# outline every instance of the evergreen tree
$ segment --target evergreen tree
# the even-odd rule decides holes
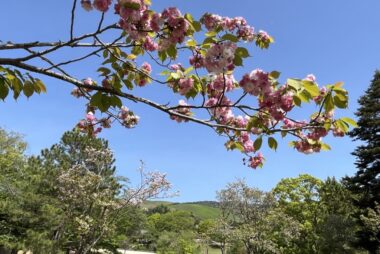
[[[358,170],[353,177],[346,177],[345,181],[348,188],[355,196],[354,204],[358,209],[357,218],[361,227],[358,233],[358,240],[357,245],[366,249],[371,253],[377,253],[380,248],[380,231],[375,232],[367,230],[360,219],[361,215],[366,216],[368,209],[374,209],[376,201],[380,201],[380,71],[376,71],[374,77],[370,86],[362,97],[358,101],[360,106],[356,114],[358,118],[358,127],[349,134],[354,140],[358,140],[362,142],[355,150],[352,154],[357,157],[356,164]]]

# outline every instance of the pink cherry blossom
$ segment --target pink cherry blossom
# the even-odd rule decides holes
[[[194,84],[194,80],[191,78],[181,78],[178,83],[179,85],[179,92],[181,95],[185,95],[193,88]]]
[[[95,116],[94,116],[93,112],[88,112],[86,116],[86,120],[90,122],[92,122],[96,120]]]
[[[264,160],[264,158],[261,152],[258,152],[257,155],[249,158],[249,166],[255,169],[263,164]]]
[[[112,0],[94,0],[93,4],[94,8],[102,12],[104,12],[108,11],[110,4],[111,6]]]
[[[86,10],[87,11],[91,11],[93,8],[90,0],[81,0],[81,4],[82,8]]]
[[[208,72],[216,74],[219,74],[224,72],[228,70],[232,70],[234,66],[233,63],[236,48],[237,48],[236,44],[233,43],[229,41],[224,42],[215,44],[210,48],[207,50],[204,62],[204,64]]]
[[[94,81],[90,78],[87,78],[83,80],[83,84],[88,85],[94,85]]]
[[[187,116],[191,116],[192,114],[189,107],[185,107],[188,106],[190,106],[183,100],[179,100],[178,106],[182,106],[175,110],[174,111],[174,112]],[[183,122],[187,122],[188,120],[179,116],[174,115],[170,115],[170,117],[173,121],[174,120],[179,123]]]
[[[273,90],[273,88],[270,82],[269,78],[269,74],[260,69],[255,69],[249,74],[245,74],[239,84],[243,89],[246,92],[250,94],[255,96],[262,95],[266,95],[270,94]]]
[[[230,75],[220,74],[218,75],[216,75],[212,76],[211,82],[208,85],[208,91],[211,96],[219,96],[221,92],[228,92],[234,89],[235,80],[233,76],[234,75]],[[214,94],[214,92],[217,92],[217,94]]]
[[[154,51],[158,49],[158,44],[154,41],[153,41],[151,37],[147,36],[145,39],[143,46],[145,50],[152,51]]]
[[[136,126],[138,123],[140,118],[137,116],[125,106],[122,106],[120,111],[118,115],[119,120],[121,121],[122,125],[128,128],[132,128]]]

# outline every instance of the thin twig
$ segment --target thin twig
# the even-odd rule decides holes
[[[103,47],[101,47],[101,48],[89,53],[84,56],[70,60],[59,63],[46,69],[47,70],[51,70],[53,68],[58,67],[60,66],[69,64],[80,61],[97,54],[99,52],[105,49],[106,48],[110,48],[115,43],[120,39],[123,37],[121,36],[120,36],[113,42],[105,45],[105,48]]]
[[[103,12],[101,16],[101,18],[99,22],[97,31],[100,31],[101,29],[102,24],[104,20],[105,13]]]
[[[74,0],[73,2],[73,6],[71,12],[71,18],[70,33],[70,40],[73,40],[74,37],[73,32],[74,34],[74,24],[75,14],[75,10],[77,2],[77,0]]]
[[[61,68],[60,68],[53,63],[52,61],[47,58],[43,56],[39,56],[39,58],[40,58],[44,61],[51,65],[50,69],[51,68],[54,68],[66,75],[69,76],[71,76]],[[24,49],[30,53],[34,53],[32,54],[36,53],[36,52],[28,48]]]

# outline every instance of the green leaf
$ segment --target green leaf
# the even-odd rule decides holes
[[[302,80],[302,84],[305,90],[310,93],[311,96],[314,97],[318,96],[320,93],[318,86],[313,82],[304,80],[303,82]]]
[[[193,19],[192,15],[188,13],[187,12],[184,16],[186,20],[187,20],[191,23],[193,23],[194,20]]]
[[[358,127],[358,126],[355,120],[352,119],[347,117],[342,117],[341,120],[350,125],[356,128]]]
[[[167,52],[168,56],[172,59],[176,59],[177,55],[177,50],[175,46],[173,45],[171,45],[167,50]]]
[[[235,66],[243,66],[243,61],[241,57],[235,53],[235,56],[233,62]]]
[[[91,98],[90,103],[90,105],[96,107],[102,112],[104,112],[108,110],[111,105],[112,101],[112,99],[108,96],[99,91],[98,92],[94,94]]]
[[[104,59],[108,58],[109,54],[109,51],[107,50],[103,50],[103,57]]]
[[[245,151],[244,150],[244,146],[239,142],[234,142],[233,147],[232,145],[231,149],[236,149],[240,151],[241,152]]]
[[[121,99],[117,96],[112,96],[111,99],[111,106],[120,108],[122,107],[122,103]]]
[[[144,49],[143,51],[142,47],[138,46],[136,46],[132,48],[131,53],[137,56],[138,55],[142,54],[144,53]]]
[[[13,95],[14,99],[17,99],[19,96],[23,88],[23,85],[21,80],[17,78],[12,81],[12,85]]]
[[[9,88],[8,88],[7,84],[6,84],[4,79],[0,78],[0,99],[2,99],[4,101],[7,96],[9,92]]]
[[[321,150],[326,151],[331,150],[331,147],[327,144],[323,143],[322,145],[321,143]]]
[[[246,58],[250,56],[248,50],[246,48],[242,47],[238,47],[235,52],[235,55],[238,55],[243,58]]]
[[[278,79],[279,78],[281,73],[277,71],[272,71],[269,75],[270,77],[274,79]]]
[[[93,95],[92,96],[90,100],[90,105],[93,106],[98,107],[98,104],[99,106],[102,102],[102,92],[99,91],[97,92]]]
[[[210,44],[213,44],[217,42],[218,41],[214,38],[216,37],[207,37],[203,42],[201,46],[203,48],[210,48]]]
[[[96,71],[101,72],[101,76],[108,76],[111,72],[111,70],[105,67],[101,67]]]
[[[180,79],[181,75],[179,73],[175,72],[171,73],[170,76],[171,78],[176,80]]]
[[[277,139],[272,138],[274,137],[269,137],[268,140],[268,144],[271,149],[276,150],[277,150],[278,144],[276,140]]]
[[[228,40],[234,42],[238,42],[239,40],[235,35],[229,34],[228,33],[224,35],[220,38],[223,40]]]
[[[122,80],[123,82],[129,90],[132,90],[133,89],[133,85],[131,81],[127,79],[124,79]]]
[[[186,46],[191,47],[192,48],[197,46],[197,42],[193,39],[191,39],[186,42]]]
[[[33,95],[34,91],[34,87],[32,82],[31,84],[31,81],[26,81],[24,84],[23,88],[23,92],[25,96],[29,98],[29,97]]]
[[[262,144],[262,136],[258,137],[254,142],[254,147],[255,151],[257,151],[261,148]]]
[[[164,62],[167,58],[167,54],[166,51],[159,51],[158,53],[159,59],[162,61],[160,62]]]
[[[309,102],[311,98],[310,94],[306,91],[304,89],[302,92],[298,93],[298,97],[300,98],[302,102]]]
[[[194,21],[192,24],[195,31],[198,32],[201,30],[201,23],[198,21]]]
[[[259,127],[260,121],[257,117],[254,116],[250,118],[248,123],[247,126],[247,130],[249,131],[254,127]]]
[[[329,93],[325,98],[324,108],[326,112],[329,112],[334,109],[334,103],[331,93]]]
[[[185,75],[189,74],[189,73],[195,69],[193,68],[195,67],[191,66],[187,68],[184,72]],[[194,80],[196,77],[195,75],[195,77]]]
[[[288,79],[287,82],[288,85],[297,91],[301,89],[302,87],[302,81],[298,79]]]
[[[299,96],[295,95],[293,97],[293,102],[296,106],[301,107],[301,104],[302,102]]]
[[[349,130],[349,124],[348,124],[342,120],[340,119],[336,120],[334,123],[335,127],[341,130],[345,133],[347,133]]]
[[[324,124],[324,127],[326,131],[329,131],[331,127],[332,124],[330,120],[328,122],[327,120]]]
[[[340,94],[336,94],[333,98],[334,104],[336,106],[343,109],[348,107],[348,100],[346,96]]]
[[[123,5],[126,9],[127,8],[135,10],[139,10],[140,8],[140,4],[135,2],[124,2]]]
[[[46,93],[47,91],[46,87],[43,82],[39,79],[36,79],[35,83],[33,84],[36,86],[38,86],[38,88],[40,91],[41,92]]]
[[[210,31],[204,34],[206,35],[204,36],[209,37],[214,37],[218,34],[217,33],[216,31]]]

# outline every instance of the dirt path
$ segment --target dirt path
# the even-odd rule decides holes
[[[156,254],[152,252],[133,251],[127,250],[118,249],[118,252],[121,254]]]

